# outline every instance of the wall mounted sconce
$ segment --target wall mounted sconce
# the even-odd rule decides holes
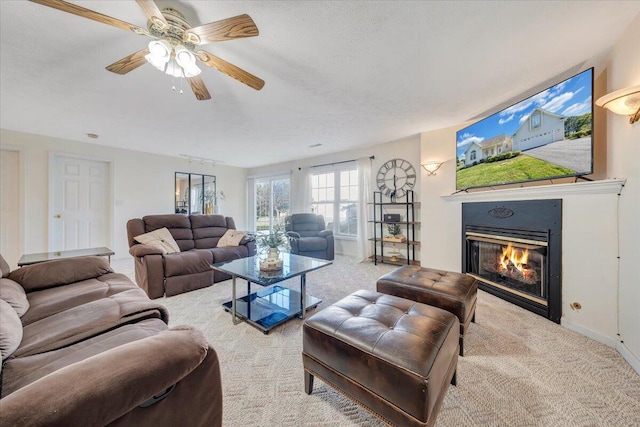
[[[629,123],[631,124],[639,120],[640,120],[640,85],[618,90],[603,96],[596,101],[596,105],[608,109],[617,114],[630,116]]]
[[[422,167],[426,170],[428,176],[435,175],[435,173],[440,167],[444,162],[431,161],[423,164],[422,163]]]

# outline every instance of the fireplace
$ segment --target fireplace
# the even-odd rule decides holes
[[[501,202],[463,203],[462,211],[463,225],[463,248],[462,271],[476,278],[480,288],[558,323],[561,316],[561,246],[562,200],[532,200]]]

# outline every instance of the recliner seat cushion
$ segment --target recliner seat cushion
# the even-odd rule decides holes
[[[170,254],[164,256],[165,270],[165,275],[167,278],[172,277],[200,273],[210,271],[213,257],[210,251],[205,249],[198,249],[185,252]]]
[[[111,296],[74,307],[24,326],[23,331],[23,339],[13,356],[22,357],[58,349],[81,341],[122,325],[148,318],[158,318],[168,323],[168,312],[165,306],[150,301],[142,289],[137,288],[124,291]]]
[[[123,326],[64,348],[30,356],[12,359],[7,362],[3,371],[2,388],[1,398],[55,371],[109,350],[123,344],[155,335],[169,327],[159,319],[149,319],[133,324]]]
[[[244,257],[248,257],[248,250],[246,246],[239,246],[235,247],[231,247],[217,248],[209,249],[213,257],[213,263],[216,263],[225,261],[229,261],[242,258]]]
[[[324,251],[326,250],[328,245],[327,243],[327,239],[323,237],[306,237],[304,238],[298,239],[298,247],[299,251],[303,252]]]

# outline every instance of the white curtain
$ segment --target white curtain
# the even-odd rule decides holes
[[[310,203],[310,187],[311,183],[310,178],[310,168],[301,168],[295,175],[296,181],[293,187],[295,189],[295,193],[292,198],[292,208],[291,213],[307,213],[311,212]]]
[[[370,227],[369,220],[371,216],[369,202],[372,196],[371,171],[371,159],[367,157],[358,158],[358,210],[357,219],[358,223],[357,227],[358,233],[358,261],[363,262],[368,261],[371,254],[371,242],[368,240],[370,235]]]

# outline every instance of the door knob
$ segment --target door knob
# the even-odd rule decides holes
[[[59,219],[61,218],[61,215],[59,214],[55,215],[54,214],[54,218]]]

